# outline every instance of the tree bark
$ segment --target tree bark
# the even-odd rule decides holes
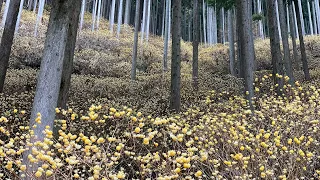
[[[118,12],[118,16],[117,31],[117,38],[121,37],[120,36],[121,28],[122,20],[122,16],[123,12],[122,14],[123,10],[123,0],[120,0],[119,8]]]
[[[169,13],[170,9],[169,4],[169,0],[166,1],[166,5],[165,22],[165,36],[164,45],[163,62],[163,70],[165,73],[168,69],[167,60],[168,49],[169,37],[170,36],[169,31]]]
[[[309,23],[310,33],[312,35],[314,35],[313,26],[311,14],[310,4],[308,0],[307,2],[308,12]]]
[[[269,29],[270,43],[272,59],[273,73],[274,83],[276,84],[277,90],[277,94],[279,95],[283,94],[281,93],[283,86],[283,78],[278,78],[278,75],[283,75],[283,65],[281,52],[280,45],[280,38],[278,32],[277,20],[276,9],[276,0],[268,0],[268,13]]]
[[[0,14],[2,10],[3,1],[5,0],[0,0]]]
[[[318,34],[317,24],[317,20],[315,7],[315,3],[316,2],[312,1],[312,11],[313,21],[314,33],[317,34]]]
[[[239,26],[242,28],[238,29],[239,33],[239,40],[241,51],[240,49],[241,55],[240,54],[241,61],[241,66],[243,66],[244,73],[243,71],[243,73],[245,85],[246,97],[249,103],[251,109],[253,109],[252,100],[253,96],[254,98],[253,82],[254,76],[253,78],[254,63],[255,59],[254,50],[253,36],[252,29],[252,13],[248,10],[250,10],[252,5],[252,1],[250,0],[240,0],[235,3],[239,12],[239,23],[238,28]]]
[[[124,24],[129,24],[130,16],[131,4],[131,0],[126,0],[125,15]]]
[[[302,25],[301,19],[297,17],[297,21],[299,37],[300,47],[301,55],[301,59],[304,73],[305,77],[305,78],[308,82],[311,78],[310,77],[309,71],[307,58],[306,53],[305,47],[303,34]],[[298,0],[294,0],[295,4],[295,6],[296,12],[300,11],[299,9]]]
[[[305,25],[302,6],[301,0],[294,0],[296,5],[298,5],[298,10],[297,8],[296,12],[299,12],[299,17],[301,24],[302,31],[303,37],[306,33],[305,32]]]
[[[2,35],[0,47],[0,93],[2,93],[4,89],[4,85],[6,74],[8,68],[10,55],[14,37],[15,27],[19,10],[19,6],[20,2],[19,0],[11,0],[11,2],[8,8],[6,21],[4,26],[4,30]]]
[[[37,141],[43,141],[45,135],[43,132],[47,126],[51,127],[47,130],[52,130],[54,124],[55,114],[55,108],[57,107],[62,75],[64,61],[70,54],[66,53],[68,48],[68,37],[73,26],[73,24],[78,22],[78,19],[73,19],[75,12],[80,12],[80,7],[81,1],[77,0],[54,0],[50,16],[48,28],[41,65],[37,85],[30,121],[30,127],[37,123],[34,121],[37,117],[41,117],[41,121],[34,130],[34,135],[30,139],[30,143],[33,143]],[[26,173],[31,174],[37,169],[39,165],[33,164],[32,168],[29,165],[31,164],[28,158],[28,154],[30,154],[33,147],[31,146],[29,151],[25,151],[23,154],[23,164],[27,165]],[[32,179],[32,177],[27,177],[24,179]],[[75,21],[70,21],[71,18]],[[37,114],[40,113],[40,116]]]
[[[192,72],[193,82],[193,86],[195,90],[198,90],[198,58],[199,40],[199,4],[198,0],[193,0],[193,62],[192,67],[193,71]]]
[[[37,17],[35,28],[34,35],[34,37],[37,37],[38,33],[39,24],[41,23],[42,18],[44,9],[45,1],[46,0],[39,0],[39,5]]]
[[[135,18],[135,26],[134,41],[133,52],[132,63],[131,76],[131,80],[136,80],[136,72],[137,60],[137,56],[138,40],[138,36],[140,20],[140,0],[136,0]]]
[[[178,113],[180,112],[181,99],[180,94],[180,84],[181,76],[180,78],[181,60],[181,55],[180,57],[181,49],[181,0],[173,0],[172,29],[172,53],[171,74],[171,94],[170,105],[170,109]]]
[[[230,72],[232,76],[236,76],[235,61],[235,53],[234,38],[234,34],[233,15],[233,9],[229,9],[228,12],[228,29],[229,47],[229,54],[230,68]]]
[[[292,85],[294,85],[294,81],[295,83],[292,67],[292,63],[290,59],[290,52],[288,38],[288,34],[286,21],[285,16],[285,7],[283,1],[284,0],[278,0],[278,10],[279,8],[278,14],[279,12],[280,25],[282,41],[283,49],[283,57],[286,74],[290,79],[289,78],[289,83]]]
[[[202,17],[203,15],[203,33],[204,41],[203,41],[205,45],[207,42],[207,38],[206,23],[206,18],[205,14],[206,16],[205,10],[206,12],[206,8],[205,1],[203,0],[203,9],[202,7],[203,12]]]
[[[75,6],[73,12],[70,16],[70,20],[67,39],[66,44],[65,51],[65,55],[63,61],[63,67],[59,94],[58,103],[58,107],[60,107],[64,109],[67,109],[67,104],[69,95],[69,91],[71,84],[71,77],[73,70],[73,63],[75,47],[77,36],[80,12],[81,8],[81,4],[79,3],[75,3],[74,6]]]
[[[83,27],[84,17],[86,5],[86,0],[82,0],[81,10],[81,14],[80,21],[79,30],[81,31]]]
[[[110,28],[111,34],[113,31],[114,22],[115,12],[115,5],[116,1],[114,0],[112,0],[112,3],[110,17]]]
[[[5,7],[2,19],[1,26],[2,27],[4,27],[6,22],[6,20],[8,13],[9,8],[10,0],[6,0]]]
[[[20,3],[19,11],[18,15],[15,29],[15,33],[18,33],[19,28],[20,24],[20,21],[23,8],[24,0],[21,0]]]
[[[295,22],[295,18],[294,18],[292,2],[290,1],[288,5],[289,5],[289,15],[288,19],[289,17],[290,27],[290,33],[292,40],[293,57],[293,62],[296,69],[300,68],[299,67],[298,59],[297,46],[296,42],[297,36],[296,38]]]
[[[150,27],[151,11],[151,7],[152,1],[150,0],[148,0],[147,16],[146,19],[146,41],[150,40],[149,39]]]

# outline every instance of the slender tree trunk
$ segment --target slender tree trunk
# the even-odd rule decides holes
[[[259,30],[259,35],[261,39],[264,39],[264,33],[263,24],[262,20],[259,20],[258,24]],[[261,0],[258,0],[258,4],[257,2],[258,6],[258,13],[261,14],[262,13],[262,9]]]
[[[317,23],[318,31],[320,34],[320,13],[319,0],[314,0],[315,4],[316,15]]]
[[[148,10],[146,22],[146,40],[147,42],[149,38],[150,26],[151,12],[151,5],[152,1],[150,0],[148,0]]]
[[[293,7],[294,20],[295,24],[295,31],[296,37],[298,37],[298,33],[299,35],[298,31],[297,16],[296,10],[295,7],[295,3],[296,2],[292,1]]]
[[[283,78],[278,78],[278,75],[283,75],[283,65],[281,52],[280,45],[280,38],[278,32],[279,27],[277,25],[276,0],[268,0],[268,13],[269,29],[270,43],[272,59],[273,73],[274,83],[277,84],[277,93],[280,97],[282,95],[281,90],[283,87]]]
[[[310,31],[311,35],[314,35],[313,28],[312,20],[311,13],[310,5],[309,1],[307,1],[308,13],[309,23]]]
[[[131,4],[131,0],[126,0],[125,11],[125,15],[124,24],[129,24],[130,16]]]
[[[0,93],[2,93],[4,89],[4,85],[6,74],[8,68],[10,55],[14,37],[15,27],[19,10],[19,0],[12,0],[8,8],[6,22],[5,22],[3,34],[1,39],[0,50]]]
[[[295,4],[297,4],[299,8],[297,9],[300,10],[296,12],[299,12],[299,16],[301,24],[302,31],[303,37],[306,33],[305,32],[305,24],[304,20],[303,11],[302,7],[301,0],[297,0],[296,2],[295,0]]]
[[[38,0],[34,0],[34,3],[33,12],[36,13],[37,6],[38,4]]]
[[[312,11],[313,21],[314,33],[317,34],[318,34],[317,24],[317,20],[315,6],[315,1],[312,1]]]
[[[117,38],[121,37],[120,36],[120,33],[121,29],[122,19],[123,5],[123,0],[120,0],[119,8],[118,13],[118,21],[117,25],[118,23],[117,28]]]
[[[5,25],[8,12],[9,8],[10,0],[6,0],[5,7],[2,19],[1,26],[2,27],[6,26]]]
[[[216,11],[216,7],[214,7],[212,8],[213,12],[212,10],[213,18],[213,23],[212,21],[213,25],[213,44],[214,44],[218,43],[218,39],[217,26],[217,20]]]
[[[283,3],[283,0],[278,0],[279,13],[280,25],[282,41],[283,49],[283,55],[284,65],[286,70],[286,74],[290,79],[289,78],[289,83],[292,85],[294,85],[294,81],[295,83],[292,67],[292,63],[290,59],[290,54],[288,38],[288,34],[286,21],[285,16],[285,7]]]
[[[253,110],[252,99],[254,97],[253,82],[254,77],[253,74],[255,57],[254,52],[253,34],[252,31],[252,14],[250,10],[252,5],[252,1],[250,0],[240,0],[236,2],[237,8],[240,11],[239,16],[240,14],[239,21],[239,26],[241,27],[239,30],[239,39],[241,51],[240,49],[241,54],[240,57],[242,59],[241,62],[243,62],[242,66],[244,66],[244,77],[246,96],[250,106]]]
[[[180,111],[181,100],[180,93],[180,82],[181,76],[180,78],[181,60],[181,30],[181,0],[173,0],[173,14],[172,25],[173,23],[172,30],[172,53],[171,74],[171,92],[170,109],[175,111],[177,113],[181,112]]]
[[[86,0],[82,0],[81,10],[81,14],[80,21],[79,30],[81,31],[83,27],[84,17],[86,5]]]
[[[29,0],[28,5],[28,10],[31,11],[32,10],[32,6],[34,3],[34,1],[33,0]]]
[[[164,45],[163,62],[163,70],[165,73],[168,69],[167,60],[168,49],[169,37],[170,36],[169,33],[169,22],[170,24],[169,17],[169,13],[170,9],[169,4],[169,0],[167,0],[166,3],[166,11],[165,28],[165,36]]]
[[[302,26],[302,23],[300,18],[297,18],[297,23],[298,27],[299,37],[300,47],[302,64],[305,77],[305,78],[308,82],[311,78],[310,77],[309,71],[307,58],[306,53],[304,41]],[[299,8],[299,6],[297,2],[299,0],[294,0],[295,3],[295,7],[296,11],[300,11]]]
[[[235,61],[235,53],[234,38],[234,34],[233,15],[232,9],[229,9],[228,12],[228,32],[229,48],[229,52],[230,68],[230,72],[232,76],[236,76]]]
[[[193,86],[195,90],[198,90],[198,59],[199,33],[199,4],[198,0],[193,0],[193,63],[192,67],[193,71],[192,75],[193,79]]]
[[[35,28],[34,35],[34,37],[37,37],[38,34],[39,24],[41,24],[41,22],[43,14],[45,2],[45,0],[39,0],[39,5],[37,17]]]
[[[162,35],[162,39],[163,38],[165,30],[165,24],[166,20],[165,22],[166,16],[166,8],[167,4],[166,1],[168,0],[162,0],[164,1],[163,5],[163,9],[162,22],[162,33],[161,31]]]
[[[205,14],[206,8],[205,1],[203,0],[203,15],[202,13],[203,19],[203,30],[204,40],[204,44],[208,43],[207,42],[207,38],[206,23],[206,12]]]
[[[276,1],[280,1],[278,0],[274,0],[277,2],[275,2],[276,14],[277,25],[278,29],[277,27],[278,31],[278,32],[280,39],[282,39],[281,35],[280,22],[279,13],[278,2]]]
[[[143,15],[142,19],[141,32],[141,43],[142,43],[144,38],[145,26],[146,16],[147,10],[148,0],[144,0],[143,5]]]
[[[96,12],[98,12],[96,14],[97,18],[96,23],[96,28],[98,31],[100,23],[101,11],[102,7],[101,4],[102,6],[102,1],[100,0],[98,0],[98,4]]]
[[[222,33],[221,32],[222,39],[221,37],[222,41],[222,44],[226,43],[225,42],[225,13],[224,8],[221,8],[221,14],[222,24],[221,22],[222,26],[222,29],[221,27]]]
[[[19,11],[18,15],[15,29],[15,33],[18,33],[19,28],[20,24],[20,21],[23,8],[24,0],[21,0],[20,3]]]
[[[297,69],[299,68],[298,57],[296,41],[297,37],[296,39],[295,21],[293,20],[295,20],[293,12],[293,8],[291,0],[289,3],[289,18],[288,16],[290,23],[290,33],[292,40],[293,57],[293,60],[295,68]]]
[[[133,55],[132,61],[131,78],[132,80],[136,80],[136,74],[137,58],[138,41],[138,36],[140,20],[140,0],[136,0],[135,18],[135,29],[134,38]]]
[[[114,22],[115,12],[115,5],[116,1],[114,0],[112,0],[112,3],[110,17],[110,28],[111,34],[113,31]]]

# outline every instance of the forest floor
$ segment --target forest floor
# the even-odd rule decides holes
[[[192,43],[182,42],[182,113],[177,115],[170,114],[168,110],[170,81],[170,72],[162,73],[163,41],[161,37],[151,36],[148,42],[140,43],[138,55],[138,81],[129,80],[133,39],[133,27],[124,26],[119,40],[108,29],[107,21],[102,20],[99,31],[91,32],[90,15],[86,14],[85,19],[84,30],[79,33],[74,60],[74,71],[70,93],[69,110],[65,111],[57,109],[57,117],[62,120],[56,121],[63,127],[59,138],[45,143],[54,143],[52,150],[60,152],[50,156],[58,161],[42,160],[50,164],[43,172],[53,171],[52,177],[76,178],[78,174],[85,179],[89,177],[112,179],[152,179],[171,178],[190,179],[194,178],[211,179],[251,179],[260,177],[270,179],[276,177],[283,179],[303,178],[308,179],[320,177],[320,154],[318,150],[320,145],[319,123],[320,63],[320,36],[306,36],[306,45],[312,81],[303,83],[303,74],[299,67],[295,71],[296,80],[301,81],[295,87],[285,86],[283,97],[276,97],[270,76],[271,58],[268,40],[256,40],[255,45],[257,59],[255,115],[251,115],[242,96],[242,81],[228,74],[228,46],[220,44],[213,46],[201,46],[199,58],[199,91],[192,89]],[[18,163],[20,146],[25,144],[21,134],[25,134],[31,109],[38,71],[42,54],[48,15],[46,11],[37,39],[33,37],[36,15],[25,11],[22,17],[21,27],[15,40],[5,87],[5,93],[0,95],[0,164],[8,166],[0,166],[0,177],[11,177],[22,166]],[[16,164],[13,171],[9,169],[11,160]],[[42,147],[44,152],[48,151],[43,143]],[[301,66],[299,62],[295,62],[295,66]],[[11,149],[16,153],[6,153]],[[11,147],[10,143],[14,144],[16,148]]]

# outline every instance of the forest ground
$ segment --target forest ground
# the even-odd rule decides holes
[[[37,171],[36,177],[41,176],[44,171],[47,177],[70,179],[74,178],[139,179],[253,179],[265,178],[270,179],[306,179],[319,178],[320,172],[320,131],[320,103],[319,99],[320,89],[319,83],[320,73],[320,36],[306,36],[306,46],[312,80],[304,83],[301,68],[296,68],[295,72],[296,80],[303,82],[294,86],[285,85],[283,98],[276,96],[270,75],[271,61],[269,44],[268,40],[255,40],[257,77],[255,81],[256,98],[254,102],[255,111],[254,116],[247,108],[246,102],[242,97],[242,81],[228,74],[228,45],[201,46],[199,58],[199,91],[194,91],[191,85],[192,43],[182,42],[182,113],[177,115],[168,114],[170,78],[170,72],[162,73],[163,40],[159,37],[151,36],[148,43],[139,46],[138,81],[129,80],[133,39],[133,28],[125,27],[119,41],[107,29],[107,22],[102,21],[100,25],[101,31],[90,32],[90,15],[86,15],[84,29],[79,35],[76,48],[69,105],[70,109],[66,111],[57,109],[57,125],[61,126],[58,138],[53,139],[51,131],[45,131],[47,140],[40,144],[38,155],[29,159],[47,163],[44,169]],[[43,50],[48,13],[45,13],[38,38],[33,37],[35,15],[30,12],[23,12],[20,31],[15,40],[5,87],[5,93],[0,95],[0,164],[0,178],[6,177],[11,178],[24,169],[19,162],[26,138],[29,134],[28,125],[36,82],[36,78]],[[299,62],[295,66],[301,67]]]

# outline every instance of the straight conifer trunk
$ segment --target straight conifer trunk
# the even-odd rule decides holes
[[[295,20],[293,10],[292,2],[290,1],[288,5],[289,5],[289,15],[288,19],[289,17],[290,27],[290,34],[292,39],[292,43],[293,59],[294,66],[297,70],[299,67],[298,59],[297,46],[296,41],[297,37],[295,27]]]
[[[133,52],[132,63],[131,76],[131,80],[136,80],[136,74],[137,58],[138,41],[139,24],[140,22],[140,0],[136,0],[135,18],[135,24],[134,41]]]
[[[301,59],[304,73],[305,77],[305,78],[308,82],[311,78],[310,77],[308,65],[306,53],[304,41],[302,25],[301,19],[297,17],[297,22],[299,37],[300,47],[301,55]],[[299,9],[298,0],[294,0],[295,4],[296,13],[297,12],[301,11]]]
[[[283,50],[283,57],[286,74],[290,79],[289,78],[289,83],[292,85],[294,85],[295,80],[294,79],[292,68],[292,63],[290,59],[290,54],[288,38],[288,34],[286,21],[285,16],[285,7],[283,1],[284,0],[278,0],[279,13],[280,27],[279,27],[281,30]]]
[[[230,68],[230,72],[232,76],[236,76],[235,61],[235,53],[234,38],[234,34],[233,15],[233,9],[229,9],[228,12],[228,17],[227,15],[228,21],[228,34],[229,48],[229,52]]]
[[[198,90],[198,58],[199,40],[199,4],[198,0],[193,0],[193,63],[192,67],[193,71],[192,78],[193,76],[193,86],[195,90]]]
[[[55,109],[58,104],[58,99],[62,76],[64,60],[73,55],[66,53],[70,50],[68,45],[70,45],[68,41],[71,33],[72,27],[75,27],[74,23],[78,23],[79,18],[74,18],[76,12],[80,13],[81,1],[77,0],[54,0],[49,22],[44,48],[43,56],[40,69],[34,101],[30,121],[30,128],[36,123],[35,120],[37,117],[41,117],[41,124],[37,124],[37,128],[34,129],[34,136],[30,138],[30,143],[33,143],[37,141],[43,141],[45,135],[43,132],[47,126],[51,127],[47,130],[52,130],[54,124],[55,114]],[[23,153],[23,164],[27,165],[27,170],[28,174],[32,174],[36,170],[39,165],[34,164],[31,168],[28,156],[31,152],[30,150]],[[36,147],[31,145],[30,149]],[[31,177],[27,177],[24,179],[31,179]],[[74,36],[71,37],[75,40]],[[37,114],[40,113],[40,116]]]
[[[20,2],[19,0],[11,0],[11,2],[8,8],[8,11],[6,20],[3,33],[2,35],[0,47],[0,93],[2,93],[4,89],[4,85],[6,74],[8,68],[10,55],[12,47],[14,36],[16,23],[19,10],[19,6]]]
[[[180,90],[180,84],[181,76],[180,78],[181,62],[181,54],[180,56],[181,50],[181,0],[173,0],[173,4],[172,25],[172,53],[171,74],[171,92],[170,109],[178,113],[180,112],[181,99]]]

